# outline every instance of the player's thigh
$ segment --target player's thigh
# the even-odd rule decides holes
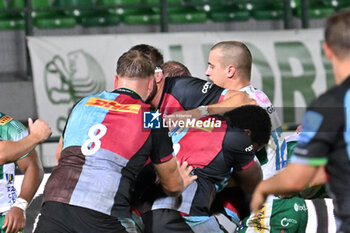
[[[142,217],[145,227],[145,233],[172,233],[176,232],[187,233],[194,233],[191,229],[187,224],[178,211],[167,209],[160,209],[156,210],[150,211],[142,215]]]
[[[124,218],[120,220],[116,218],[90,209],[79,207],[57,202],[46,202],[44,205],[39,215],[37,226],[34,232],[37,233],[72,233],[76,232],[93,233],[99,232],[110,233],[137,233],[135,225],[130,217],[130,219]]]
[[[34,225],[34,233],[68,233],[72,232],[72,229],[70,229],[69,225],[74,223],[69,221],[65,221],[66,216],[64,216],[65,214],[61,208],[53,202],[48,202],[43,205],[43,206],[38,216]]]

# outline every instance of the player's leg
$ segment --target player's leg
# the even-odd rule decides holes
[[[39,219],[34,233],[72,233],[76,232],[93,233],[99,232],[110,233],[137,233],[134,222],[131,219],[125,218],[118,219],[114,217],[89,209],[57,202],[46,202],[43,206],[39,216]]]
[[[142,215],[142,218],[145,225],[145,233],[172,233],[176,232],[187,233],[194,233],[191,229],[186,223],[179,212],[174,210],[168,209],[156,209],[158,210],[149,211]]]
[[[61,203],[55,202],[46,202],[42,207],[41,211],[37,217],[36,222],[34,225],[34,233],[44,233],[48,232],[53,233],[69,233],[73,232],[71,228],[70,230],[70,225],[75,224],[72,222],[70,222],[74,219],[67,215],[70,213],[65,213],[63,209],[62,208]]]

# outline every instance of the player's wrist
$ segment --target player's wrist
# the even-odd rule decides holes
[[[31,131],[33,132],[30,132],[29,136],[32,138],[35,144],[39,144],[43,142],[44,140],[45,142],[45,139],[43,135],[44,134],[40,134],[42,133],[35,131]]]
[[[19,199],[18,197],[12,207],[16,207],[21,209],[25,212],[28,206],[28,202],[24,199],[19,197]]]
[[[199,111],[200,115],[200,116],[199,118],[208,116],[209,114],[208,110],[208,106],[200,106],[196,109]]]

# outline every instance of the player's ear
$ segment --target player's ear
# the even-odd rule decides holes
[[[235,74],[236,73],[236,69],[233,65],[229,65],[227,68],[227,76],[228,78],[232,78]]]
[[[334,55],[333,51],[332,50],[326,42],[323,42],[323,47],[324,53],[327,59],[331,60]]]
[[[114,89],[117,89],[118,83],[118,75],[115,75],[114,78]]]
[[[157,84],[161,82],[161,81],[164,77],[163,73],[161,69],[159,69],[156,73],[155,71],[154,77],[155,75],[155,80]]]

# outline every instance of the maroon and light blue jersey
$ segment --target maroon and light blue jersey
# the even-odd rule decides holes
[[[216,193],[224,188],[231,174],[249,168],[254,162],[254,154],[251,140],[247,133],[241,129],[228,126],[225,121],[217,117],[210,116],[200,119],[204,121],[213,118],[221,123],[221,127],[205,127],[201,128],[195,127],[186,129],[181,133],[173,138],[174,148],[174,152],[178,161],[182,162],[187,161],[189,165],[194,167],[194,174],[198,176],[198,179],[189,185],[180,197],[161,197],[154,201],[151,209],[164,209],[164,208],[177,210],[186,215],[197,216],[208,216],[211,205],[215,197]]]
[[[58,166],[54,169],[46,185],[44,193],[44,201],[55,201],[77,206],[83,207],[117,217],[130,217],[130,195],[135,178],[150,156],[153,163],[162,163],[172,158],[172,144],[167,129],[143,129],[143,111],[150,111],[150,105],[145,104],[135,92],[128,89],[122,88],[111,92],[103,92],[85,97],[75,105],[68,119],[63,135],[63,148]]]
[[[250,137],[240,129],[234,129],[228,126],[225,121],[222,121],[216,117],[209,116],[200,120],[204,121],[209,120],[209,127],[193,127],[187,128],[181,133],[172,137],[176,159],[182,162],[186,161],[195,168],[194,173],[199,176],[196,181],[191,183],[189,187],[184,191],[181,197],[177,198],[170,197],[160,198],[154,202],[152,208],[157,209],[166,208],[175,209],[185,214],[195,215],[200,216],[208,214],[211,203],[213,201],[216,191],[222,188],[232,172],[234,170],[238,171],[247,167],[253,162],[254,155],[252,152]],[[220,87],[210,82],[191,77],[172,77],[165,79],[163,94],[159,106],[162,115],[169,115],[178,111],[194,109],[200,106],[213,104],[222,101],[228,90]],[[220,121],[220,127],[215,126],[218,121]]]

